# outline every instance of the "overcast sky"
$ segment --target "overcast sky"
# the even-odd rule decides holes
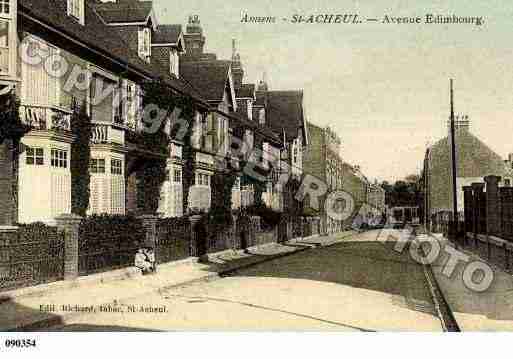
[[[351,163],[360,165],[369,178],[381,180],[395,180],[420,171],[426,146],[445,136],[449,110],[449,78],[454,78],[456,112],[469,115],[471,122],[471,131],[503,157],[513,150],[513,12],[513,1],[424,1],[425,5],[420,1],[395,0],[379,1],[370,1],[298,0],[294,1],[190,0],[154,0],[158,18],[163,23],[186,23],[189,15],[199,14],[207,41],[205,50],[217,53],[220,58],[229,58],[231,53],[231,39],[236,38],[246,73],[245,82],[256,82],[266,70],[270,89],[304,89],[306,113],[309,121],[322,126],[330,125],[342,138],[342,158]],[[325,14],[356,13],[365,18],[382,18],[387,14],[393,16],[423,16],[427,13],[464,16],[483,16],[483,26],[459,24],[439,25],[430,24],[408,25],[365,23],[357,25],[297,24],[281,21],[283,17],[291,18],[295,14]],[[277,24],[245,24],[240,22],[242,14],[252,16],[276,16]]]

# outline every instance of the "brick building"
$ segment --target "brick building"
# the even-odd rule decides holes
[[[315,177],[327,184],[329,192],[343,189],[343,179],[344,163],[340,154],[341,141],[337,134],[328,127],[322,128],[309,122],[308,125],[308,130],[310,142],[307,150],[304,155],[303,162],[304,173]],[[332,219],[325,212],[323,199],[320,210],[321,214],[321,222],[325,233],[334,233],[343,229],[343,222]]]

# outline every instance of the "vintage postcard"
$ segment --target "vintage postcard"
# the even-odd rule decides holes
[[[0,0],[0,332],[6,332],[0,351],[39,346],[36,339],[25,332],[147,332],[158,331],[427,332],[513,331],[513,90],[511,38],[513,6],[510,2],[418,1],[310,1],[36,0]]]

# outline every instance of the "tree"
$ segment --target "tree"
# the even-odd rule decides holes
[[[381,187],[385,190],[386,196],[386,204],[391,207],[400,206],[420,206],[422,201],[421,180],[420,175],[412,174],[405,177],[404,180],[398,180],[392,185],[386,181],[382,182]]]
[[[90,152],[90,142],[92,130],[91,120],[86,111],[86,104],[85,100],[80,107],[75,101],[73,104],[73,112],[71,120],[71,130],[75,137],[75,141],[71,144],[71,161],[70,165],[71,177],[71,186],[72,212],[81,216],[85,216],[89,205],[90,195],[90,174],[89,170]]]

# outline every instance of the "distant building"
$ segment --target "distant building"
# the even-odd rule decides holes
[[[355,166],[348,163],[343,163],[342,180],[341,178],[342,185],[342,189],[353,197],[355,209],[353,216],[344,221],[344,226],[350,226],[353,221],[355,215],[359,214],[361,218],[367,221],[372,217],[378,214],[376,210],[369,204],[369,192],[370,184],[368,180],[362,172],[359,166]]]
[[[337,134],[328,127],[323,128],[308,122],[309,146],[303,157],[303,167],[305,175],[310,174],[328,185],[328,192],[342,189],[343,185],[343,169],[344,163],[340,155],[341,141]],[[343,230],[343,222],[335,220],[327,216],[323,207],[325,203],[321,203],[321,222],[323,226],[324,232],[331,233]]]
[[[507,184],[505,180],[511,181],[510,171],[501,157],[469,131],[470,123],[466,115],[463,120],[457,119],[455,132],[456,136],[457,192],[458,211],[463,212],[463,186],[468,186],[475,182],[483,182],[483,177],[490,175],[497,175],[503,178],[502,185]],[[453,211],[452,187],[451,154],[449,137],[448,135],[427,149],[424,161],[423,181],[424,185],[424,202],[426,221],[434,214],[441,211]]]

